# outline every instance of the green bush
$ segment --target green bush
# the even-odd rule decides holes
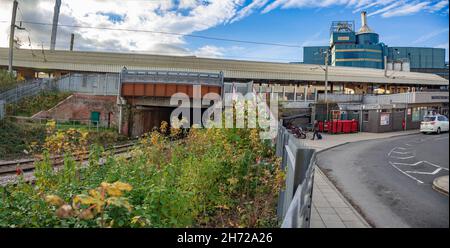
[[[5,70],[0,70],[0,92],[2,92],[10,89],[15,87],[16,86],[18,82],[14,76],[14,75]]]
[[[130,153],[131,159],[106,154],[99,148],[92,148],[88,166],[84,167],[75,166],[76,161],[68,156],[62,170],[54,172],[47,160],[36,165],[36,184],[22,183],[1,188],[0,215],[0,226],[5,227],[150,227],[277,227],[276,210],[277,195],[284,182],[284,174],[279,168],[279,159],[274,156],[273,148],[260,140],[257,129],[192,129],[186,138],[179,140],[170,139],[178,133],[173,128],[169,134],[152,132],[142,138],[137,146]],[[123,182],[132,186],[132,190],[125,193],[115,206],[106,205],[101,214],[84,218],[80,214],[61,217],[61,213],[45,201],[46,197],[58,196],[66,203],[75,202],[76,196],[82,194],[85,199],[96,194],[94,190],[99,186],[116,182]],[[98,161],[101,156],[107,160],[100,166]],[[124,201],[132,206],[129,210],[123,206]],[[83,207],[72,203],[74,209]],[[95,208],[91,203],[90,209]]]
[[[70,93],[65,92],[49,91],[45,91],[40,94],[35,96],[26,97],[22,99],[18,103],[12,104],[6,104],[6,114],[9,115],[20,116],[24,116],[29,117],[41,111],[47,110],[55,106],[60,102],[70,96]]]
[[[28,154],[33,146],[33,150],[40,152],[47,136],[45,126],[37,123],[21,121],[20,124],[14,121],[7,118],[7,119],[0,121],[0,160],[16,159],[22,157],[28,157],[32,154]],[[119,134],[114,130],[106,129],[102,129],[98,131],[94,130],[90,131],[85,128],[80,127],[74,129],[81,130],[85,130],[88,134],[88,145],[97,145],[105,147],[110,147],[118,142],[127,141],[129,138]]]
[[[30,123],[23,123],[19,124],[6,119],[0,122],[0,160],[13,158],[19,156],[24,156],[24,150],[28,151],[31,144],[35,142],[40,144],[44,142],[45,138],[45,127],[43,126]]]

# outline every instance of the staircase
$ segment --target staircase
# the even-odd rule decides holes
[[[15,103],[22,99],[22,98],[36,95],[45,90],[52,90],[56,89],[56,85],[55,80],[51,79],[41,79],[37,81],[28,82],[20,85],[14,88],[0,93],[0,101],[3,101],[4,104]]]

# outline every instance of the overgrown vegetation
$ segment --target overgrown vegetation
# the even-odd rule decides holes
[[[0,121],[0,160],[12,158],[20,156],[25,156],[24,151],[28,151],[30,146],[32,142],[36,142],[38,144],[43,144],[45,140],[46,135],[44,126],[30,123],[23,123],[19,124],[15,122],[14,122],[7,119]]]
[[[6,114],[9,115],[20,116],[24,116],[29,117],[41,111],[47,110],[57,105],[61,101],[67,98],[71,94],[67,92],[49,91],[44,91],[38,95],[34,96],[26,97],[22,99],[17,103],[9,104],[6,105]]]
[[[63,133],[75,137],[61,137],[60,133],[50,130],[43,161],[36,164],[36,184],[21,182],[17,185],[0,188],[0,226],[5,227],[271,227],[278,226],[276,218],[276,205],[278,193],[284,182],[284,173],[279,168],[280,160],[275,157],[273,148],[267,143],[260,140],[258,129],[191,129],[184,139],[175,139],[180,136],[181,129],[168,127],[167,123],[162,123],[160,130],[149,133],[140,139],[139,144],[131,152],[131,158],[115,157],[98,147],[91,147],[88,166],[80,167],[74,156],[66,154],[64,166],[58,172],[54,172],[48,157],[54,153],[60,153],[66,141],[71,140],[71,150],[78,146],[82,151],[85,143],[84,133]],[[99,163],[101,157],[107,158],[103,164]]]
[[[18,123],[7,118],[0,122],[0,160],[16,159],[18,158],[31,156],[31,150],[40,153],[43,151],[47,135],[45,126],[37,123],[27,122],[21,121],[23,122]],[[95,144],[104,147],[109,147],[119,142],[128,140],[128,138],[118,134],[115,130],[103,129],[99,131],[91,130],[93,131],[86,130],[82,128],[76,129],[69,129],[63,128],[55,131],[55,133],[59,133],[59,137],[64,137],[66,136],[75,130],[87,133],[88,140],[87,141],[87,145],[91,145]]]
[[[0,92],[2,92],[10,89],[15,87],[21,80],[16,79],[16,77],[12,74],[5,70],[1,70],[0,68]]]

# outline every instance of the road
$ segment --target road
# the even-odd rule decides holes
[[[429,135],[419,134],[383,139],[351,143],[328,150],[319,154],[317,160],[318,165],[343,194],[366,219],[372,226],[380,227],[449,227],[449,197],[432,190],[432,182],[437,177],[449,174],[449,134],[445,133],[440,135]]]

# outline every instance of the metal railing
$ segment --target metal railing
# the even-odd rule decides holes
[[[37,95],[42,92],[42,91],[47,90],[55,89],[55,83],[53,80],[47,79],[43,79],[36,82],[30,83],[26,83],[19,85],[14,88],[4,92],[0,93],[0,100],[3,100],[6,104],[9,103],[13,103],[17,102],[23,98],[26,97]]]
[[[330,103],[353,102],[362,102],[363,100],[363,95],[359,94],[338,94],[334,93],[332,94],[327,94],[327,101]],[[318,94],[318,101],[325,101],[325,94]]]
[[[439,92],[416,92],[402,93],[386,95],[368,95],[364,96],[363,100],[364,104],[381,104],[404,103],[423,103],[444,102],[448,102],[449,98],[449,92],[437,91]]]
[[[218,86],[223,87],[223,73],[212,73],[204,72],[200,73],[194,72],[170,71],[156,70],[127,70],[123,69],[120,74],[120,84],[131,83],[153,83],[176,84],[186,84],[191,85],[196,84],[203,85]]]
[[[286,128],[280,125],[277,139],[276,154],[282,157],[282,169],[286,170],[286,185],[285,189],[281,191],[278,203],[278,216],[282,221],[281,227],[286,228],[309,228],[311,213],[315,163],[315,150],[306,148],[293,135],[288,132]]]
[[[20,122],[24,122],[37,124],[41,125],[45,125],[50,121],[55,121],[55,125],[57,129],[81,128],[83,128],[90,131],[95,131],[108,130],[109,128],[107,123],[100,121],[93,121],[89,119],[62,119],[42,118],[20,117],[14,117]]]
[[[4,120],[3,119],[5,115],[6,110],[5,109],[5,102],[2,100],[0,100],[0,120]]]
[[[90,74],[70,73],[59,78],[55,79],[58,90],[68,92],[74,92],[93,95],[110,95],[114,96],[118,94],[119,80],[119,74],[117,73],[97,74]]]
[[[248,93],[253,93],[253,82],[241,83],[243,82],[224,82],[224,86],[223,84],[224,89],[224,93],[231,93],[235,92],[236,93],[240,93],[245,96]]]

